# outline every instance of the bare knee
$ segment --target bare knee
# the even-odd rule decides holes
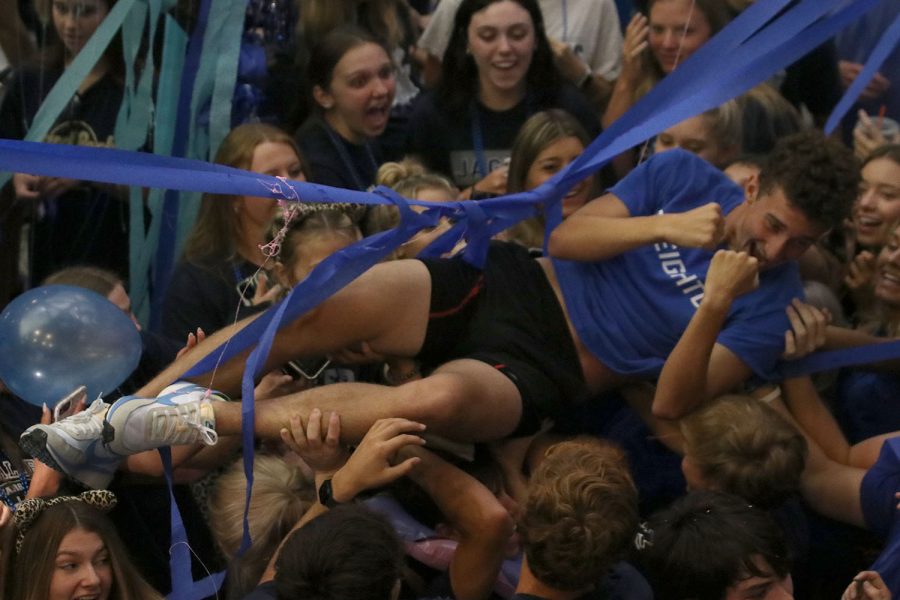
[[[414,404],[422,414],[422,418],[425,423],[438,425],[452,423],[454,419],[458,419],[465,409],[469,398],[464,381],[456,374],[439,373],[405,385],[410,402]]]

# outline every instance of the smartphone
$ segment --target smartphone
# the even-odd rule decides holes
[[[82,401],[86,401],[87,397],[87,387],[81,386],[57,402],[53,409],[53,421],[55,422],[66,418],[72,415],[77,405]]]

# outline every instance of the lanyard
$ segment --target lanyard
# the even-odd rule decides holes
[[[477,101],[473,100],[470,105],[471,127],[471,134],[476,163],[477,174],[479,179],[484,178],[488,173],[487,163],[484,152],[484,147],[482,131],[480,119],[480,112],[477,105]]]
[[[475,155],[477,175],[480,179],[486,177],[489,173],[488,166],[484,150],[484,141],[480,117],[480,111],[477,100],[473,99],[470,104],[471,137]],[[533,96],[530,92],[526,92],[524,99],[526,103],[526,121],[535,111],[535,101]],[[509,110],[515,110],[515,107]]]
[[[349,154],[343,140],[323,118],[322,122],[332,144],[345,168],[351,176],[356,186],[356,189],[360,191],[366,191],[369,187],[362,178],[356,168],[356,166]],[[373,173],[377,172],[378,164],[375,158],[369,141],[364,141],[363,146],[366,152],[366,155],[373,170]]]

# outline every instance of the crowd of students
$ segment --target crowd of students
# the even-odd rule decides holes
[[[400,207],[277,202],[266,198],[206,194],[164,297],[159,333],[140,327],[127,293],[129,204],[113,186],[17,173],[2,192],[3,237],[17,239],[5,286],[63,284],[93,289],[132,317],[143,341],[140,365],[114,394],[97,400],[73,390],[68,415],[32,407],[0,385],[0,596],[17,600],[152,600],[170,592],[168,493],[158,448],[172,447],[174,492],[188,527],[194,578],[227,567],[219,597],[259,599],[532,598],[889,598],[900,589],[898,536],[900,358],[802,376],[784,376],[784,365],[822,349],[853,348],[898,338],[900,326],[900,142],[881,126],[895,115],[885,70],[863,94],[866,108],[883,96],[881,114],[864,115],[854,134],[826,136],[818,129],[880,25],[868,19],[761,87],[672,126],[568,190],[561,200],[562,224],[548,232],[544,209],[494,237],[483,269],[462,260],[465,238],[438,258],[426,249],[454,224],[445,218],[420,232],[340,291],[280,329],[255,390],[253,489],[247,517],[253,544],[240,555],[247,475],[241,462],[241,382],[246,352],[190,378],[184,375],[277,302],[335,252],[400,224]],[[265,86],[272,119],[236,125],[218,148],[215,163],[269,175],[362,191],[381,185],[416,201],[472,201],[536,189],[578,157],[590,142],[745,8],[741,1],[651,0],[640,4],[622,30],[613,0],[441,0],[431,15],[400,0],[348,3],[305,0],[282,9],[297,19],[290,64]],[[38,59],[11,72],[0,108],[0,137],[23,139],[47,93],[107,14],[116,0],[57,0],[36,10],[51,22]],[[109,45],[45,141],[110,146],[123,88],[121,41]],[[304,92],[277,100],[286,72]]]

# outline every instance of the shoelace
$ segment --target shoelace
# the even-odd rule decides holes
[[[103,423],[103,418],[95,418],[95,416],[101,413],[105,414],[107,406],[103,400],[98,398],[85,410],[72,416],[59,423],[63,428],[79,438],[97,436],[102,431]]]
[[[195,442],[194,433],[198,433],[202,441],[207,445],[214,445],[218,438],[216,431],[202,421],[202,403],[188,403],[170,406],[160,411],[152,417],[152,435],[154,439],[163,440],[170,445],[186,444]]]

